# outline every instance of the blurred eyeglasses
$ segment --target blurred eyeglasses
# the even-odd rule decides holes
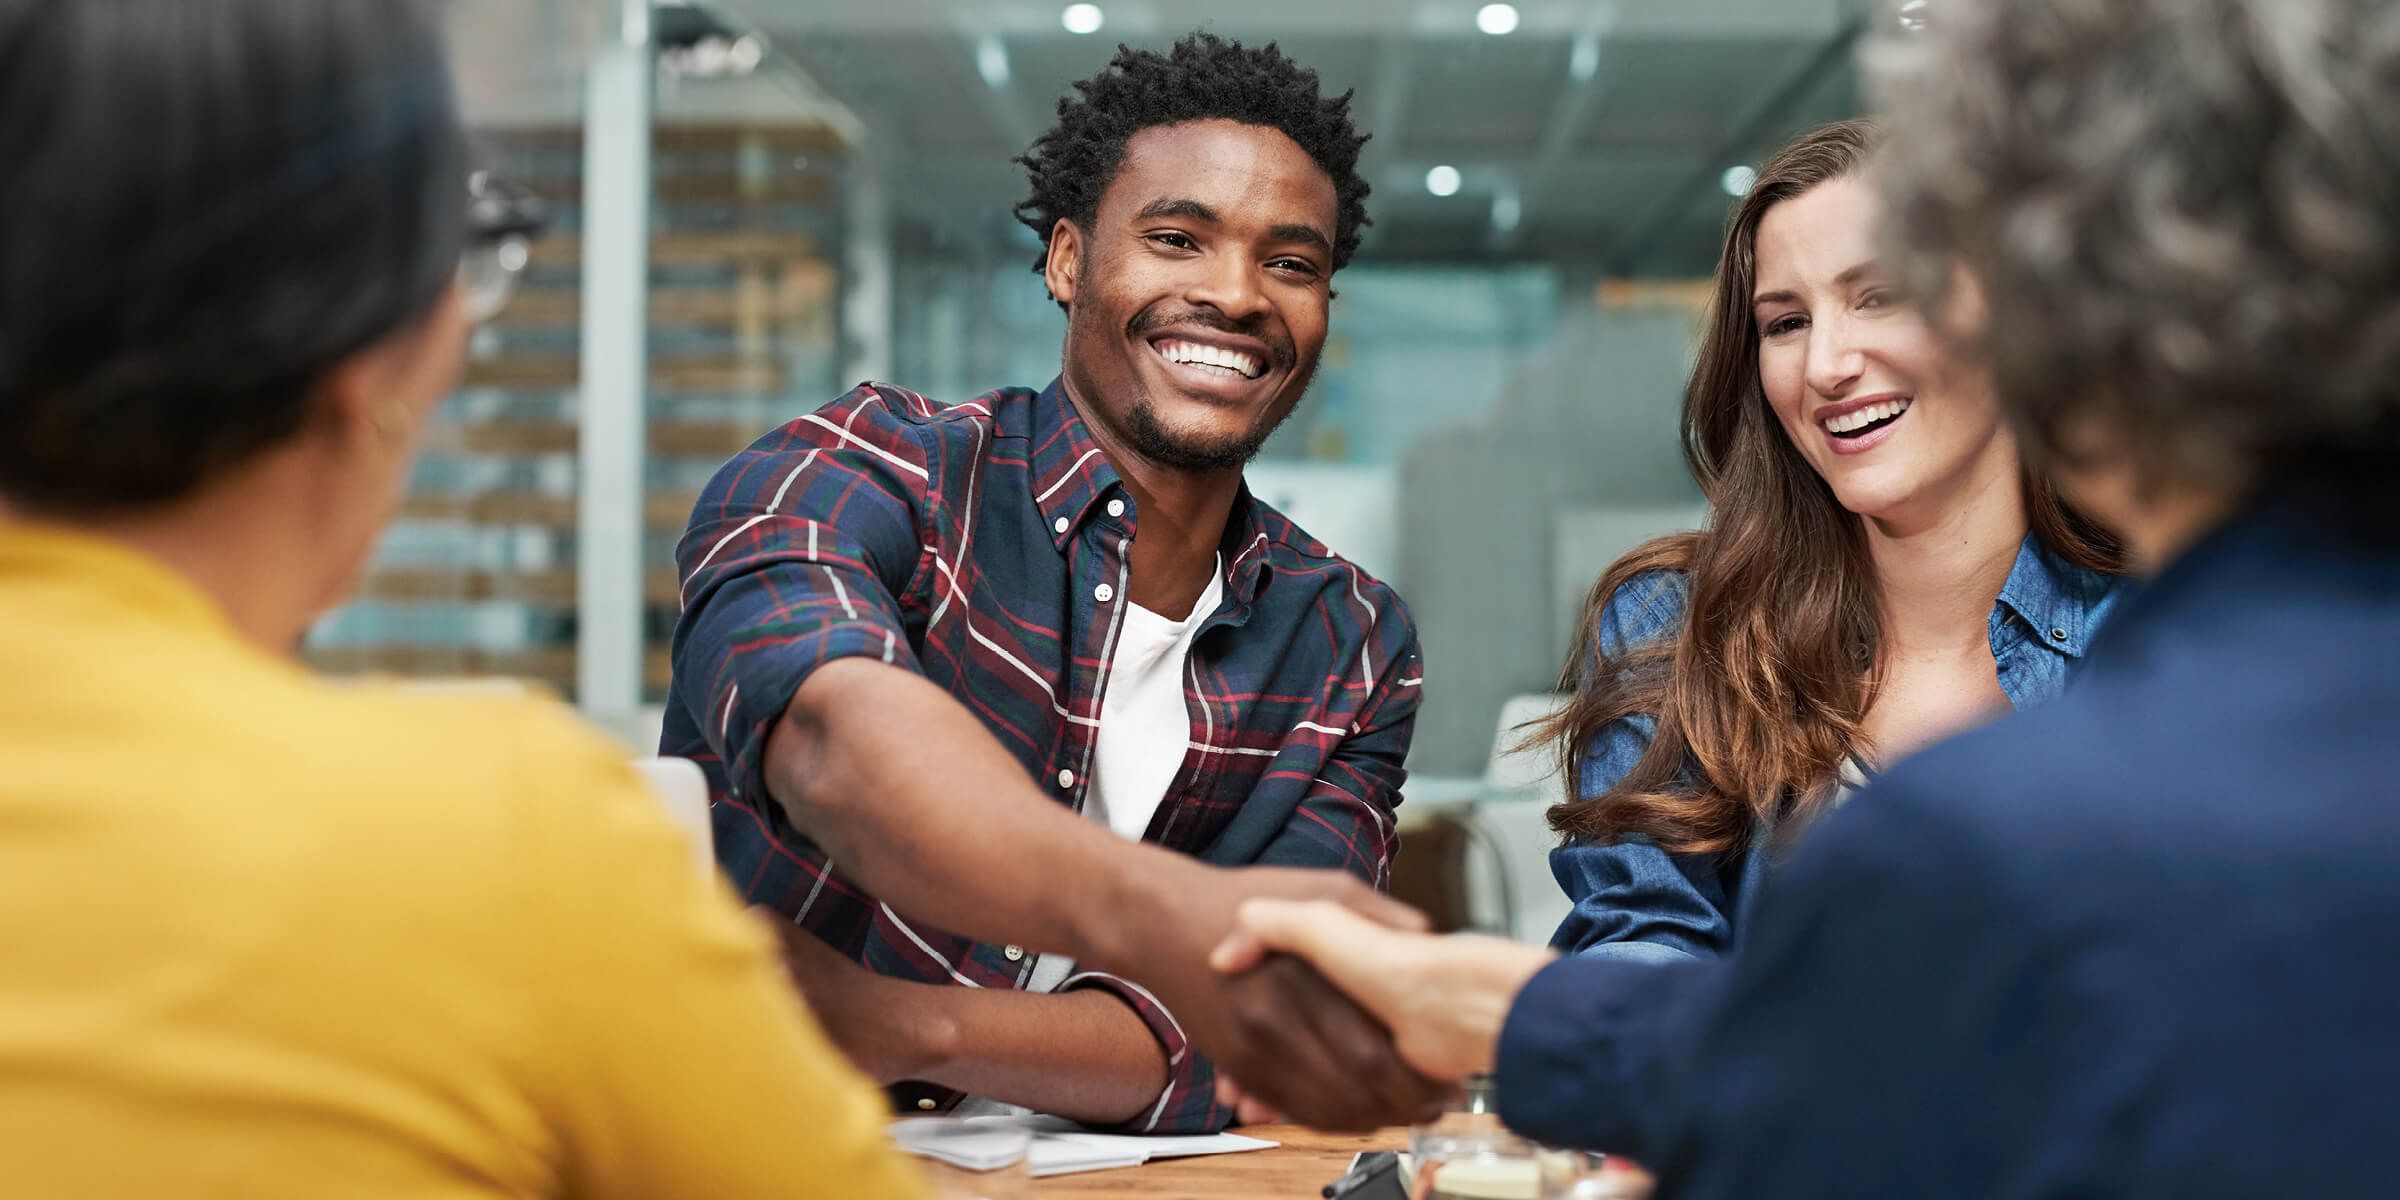
[[[461,260],[460,275],[470,319],[480,324],[497,316],[513,296],[530,257],[530,247],[547,223],[547,212],[541,202],[530,190],[479,170],[469,177],[469,239]]]

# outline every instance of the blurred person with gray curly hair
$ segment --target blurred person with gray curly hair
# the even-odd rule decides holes
[[[1990,363],[2021,440],[2081,509],[2115,528],[2150,578],[2093,645],[2079,679],[2048,706],[1935,746],[1881,776],[1797,849],[1733,957],[1687,965],[1563,959],[1507,942],[1391,934],[1325,905],[1252,902],[1218,960],[1229,971],[1270,950],[1306,957],[1392,1027],[1404,1056],[1437,1076],[1496,1070],[1502,1118],[1528,1137],[1625,1153],[1651,1166],[1674,1197],[2382,1196],[2400,1194],[2400,1112],[2387,1095],[2400,1070],[2400,952],[2400,607],[2400,37],[2400,5],[2386,0],[1987,0],[1937,8],[1922,33],[1881,35],[1867,56],[1890,136],[1880,180],[1891,214],[1887,240],[1919,303],[1963,350]]]

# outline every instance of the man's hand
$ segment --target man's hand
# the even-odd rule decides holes
[[[857,1068],[880,1085],[924,1077],[939,1059],[937,1018],[913,1002],[912,989],[923,986],[887,978],[851,960],[781,914],[762,909],[751,910],[777,936],[786,970],[829,1038]]]
[[[1273,969],[1289,954],[1303,958],[1392,1030],[1399,1052],[1414,1069],[1436,1079],[1456,1081],[1491,1069],[1507,1012],[1523,985],[1554,957],[1549,951],[1504,939],[1467,935],[1440,937],[1378,925],[1337,902],[1254,899],[1240,907],[1237,930],[1217,948],[1211,961],[1219,970],[1237,975]],[[1250,1093],[1265,1093],[1237,1071],[1234,1078]]]
[[[1152,901],[1124,914],[1124,940],[1108,968],[1149,986],[1177,1019],[1189,1040],[1212,1058],[1220,1074],[1238,1081],[1253,1116],[1271,1110],[1319,1128],[1353,1131],[1416,1121],[1438,1111],[1453,1089],[1445,1082],[1425,1078],[1402,1062],[1385,1027],[1297,959],[1279,958],[1239,974],[1220,974],[1208,966],[1210,954],[1232,931],[1241,902],[1257,897],[1313,900],[1357,916],[1362,923],[1382,923],[1422,931],[1423,915],[1339,871],[1278,868],[1215,869],[1184,860],[1166,871]]]

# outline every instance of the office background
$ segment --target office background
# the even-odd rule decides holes
[[[478,338],[471,367],[359,599],[316,629],[308,653],[328,670],[535,679],[637,743],[654,731],[676,601],[670,551],[694,495],[719,461],[762,432],[872,377],[955,401],[1004,383],[1039,386],[1056,373],[1063,319],[1030,269],[1039,243],[1009,213],[1025,187],[1013,159],[1048,125],[1055,99],[1124,44],[1161,49],[1191,29],[1280,46],[1337,92],[1354,89],[1374,226],[1338,283],[1331,335],[1313,392],[1252,468],[1252,487],[1326,542],[1400,588],[1421,626],[1428,682],[1414,750],[1412,804],[1474,815],[1457,847],[1474,922],[1539,936],[1560,907],[1542,864],[1540,763],[1496,759],[1503,724],[1553,685],[1585,588],[1610,559],[1645,536],[1693,524],[1700,508],[1675,444],[1676,409],[1724,213],[1757,162],[1794,132],[1857,111],[1850,47],[1868,16],[1855,0],[1224,0],[1194,5],[986,0],[471,0],[451,6],[461,86],[491,165],[537,189],[554,211],[518,303]]]

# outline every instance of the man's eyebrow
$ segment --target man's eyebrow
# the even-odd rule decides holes
[[[1213,208],[1196,200],[1187,198],[1163,198],[1151,201],[1136,213],[1136,220],[1146,220],[1168,218],[1181,218],[1221,225],[1221,218]]]
[[[1270,239],[1277,242],[1306,245],[1327,253],[1332,251],[1332,240],[1323,232],[1313,225],[1298,223],[1288,223],[1274,226],[1268,231]]]
[[[1212,207],[1195,199],[1180,197],[1163,197],[1147,204],[1134,215],[1137,221],[1177,218],[1218,225],[1223,223],[1220,214]],[[1311,224],[1294,222],[1275,225],[1268,230],[1269,239],[1276,242],[1305,245],[1327,253],[1332,252],[1332,240],[1325,232]]]

